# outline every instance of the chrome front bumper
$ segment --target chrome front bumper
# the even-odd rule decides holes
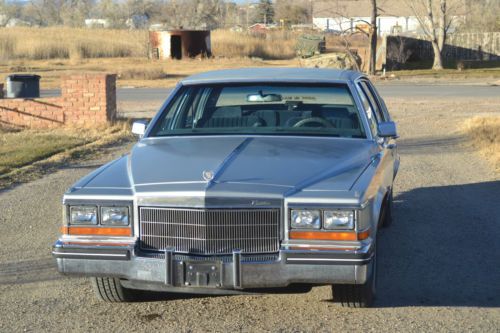
[[[149,254],[140,252],[135,246],[90,246],[70,245],[57,241],[53,248],[53,255],[56,259],[59,272],[70,275],[89,276],[116,277],[123,279],[124,286],[137,289],[199,293],[225,293],[252,288],[264,288],[285,287],[293,283],[320,284],[364,284],[369,276],[370,265],[373,255],[373,248],[370,244],[355,251],[325,250],[295,250],[281,249],[278,254],[265,256],[245,255],[235,251],[232,256],[216,257],[202,257],[177,254],[172,250],[168,250],[161,254]]]

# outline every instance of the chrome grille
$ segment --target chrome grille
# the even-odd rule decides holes
[[[279,233],[280,209],[179,209],[140,207],[140,247],[144,250],[162,251],[168,248],[174,248],[178,252],[207,255],[220,254],[230,254],[234,250],[238,249],[245,253],[270,253],[279,251]]]

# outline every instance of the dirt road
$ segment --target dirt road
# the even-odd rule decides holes
[[[394,224],[380,235],[378,298],[374,309],[343,309],[329,302],[329,287],[317,287],[305,294],[292,294],[186,298],[173,295],[143,303],[125,304],[104,304],[95,299],[89,284],[85,279],[64,277],[56,273],[50,254],[50,246],[57,236],[61,218],[61,194],[76,180],[101,164],[103,160],[68,167],[39,180],[0,194],[0,332],[81,331],[164,331],[171,332],[210,331],[389,331],[442,332],[455,331],[500,332],[500,204],[500,182],[485,162],[469,148],[465,147],[457,129],[464,119],[473,115],[500,113],[500,98],[470,100],[466,98],[417,100],[413,99],[390,99],[389,104],[400,130],[401,171],[396,182]],[[126,151],[126,146],[110,150],[107,160]]]

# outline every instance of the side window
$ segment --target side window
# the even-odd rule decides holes
[[[385,121],[390,121],[391,119],[386,105],[384,100],[380,97],[380,95],[377,91],[373,84],[369,81],[365,81],[366,84],[370,90],[373,96],[377,99],[378,103],[381,107],[381,110],[384,117]]]
[[[383,122],[386,120],[380,104],[377,98],[372,93],[366,82],[362,81],[361,80],[360,84],[368,99],[376,118],[378,123]]]
[[[371,131],[373,136],[377,136],[377,121],[374,114],[373,110],[367,96],[361,87],[359,83],[355,85],[360,97],[362,102],[369,122],[370,128]]]
[[[173,129],[180,129],[191,128],[193,124],[193,118],[196,108],[197,103],[199,99],[198,88],[189,88],[186,94],[184,94],[183,98],[179,104],[174,106],[176,111],[173,115],[174,118],[173,123]]]
[[[160,123],[159,121],[159,129],[160,131],[164,131],[171,128],[171,127],[173,123],[173,118],[175,114],[174,112],[168,112],[165,117]],[[171,107],[173,109],[178,110],[183,103],[186,98],[186,94],[178,94]]]

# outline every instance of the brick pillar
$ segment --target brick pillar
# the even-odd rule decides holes
[[[103,124],[113,121],[116,117],[116,75],[112,74],[77,74],[71,75],[63,76],[61,80],[61,90],[65,119],[65,123],[69,125],[88,126]]]
[[[1,82],[0,85],[0,99],[4,98],[4,92],[3,90],[4,86]]]

